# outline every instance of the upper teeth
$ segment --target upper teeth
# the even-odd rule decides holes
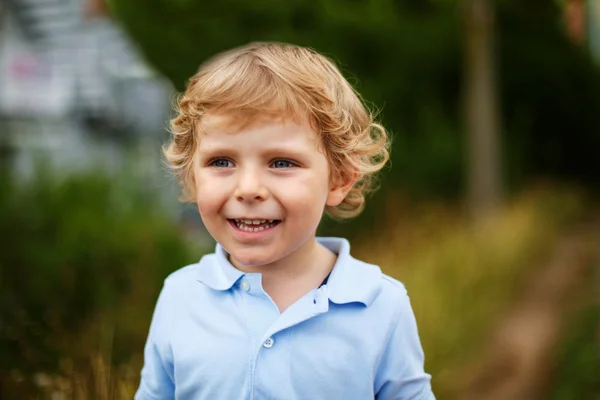
[[[246,225],[257,225],[262,224],[268,221],[270,223],[274,222],[272,221],[274,220],[256,220],[240,219],[236,219],[236,222],[240,223],[244,223]]]

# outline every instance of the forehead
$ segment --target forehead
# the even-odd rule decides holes
[[[209,114],[202,117],[200,133],[200,146],[204,142],[233,142],[241,145],[252,142],[252,137],[261,141],[264,146],[268,145],[303,142],[318,143],[318,136],[306,118],[295,118],[290,116],[263,114],[256,114],[251,116],[240,114]]]

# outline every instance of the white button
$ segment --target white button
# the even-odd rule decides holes
[[[240,285],[242,290],[247,292],[248,291],[250,290],[250,284],[245,280],[243,280]]]
[[[267,348],[271,348],[274,344],[274,340],[273,338],[269,338],[263,343],[263,347]]]

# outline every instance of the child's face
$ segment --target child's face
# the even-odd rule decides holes
[[[342,187],[331,187],[329,178],[330,172],[328,160],[318,147],[317,134],[307,125],[279,119],[255,122],[235,131],[225,123],[223,118],[206,117],[203,123],[205,133],[200,139],[196,170],[196,189],[199,212],[208,231],[225,249],[233,259],[234,264],[249,266],[261,266],[279,261],[290,255],[314,238],[316,230],[326,205],[335,206],[342,201],[347,191]]]

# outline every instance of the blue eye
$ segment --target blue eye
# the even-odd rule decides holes
[[[224,159],[220,158],[222,159],[215,159],[210,162],[210,165],[219,168],[227,168],[233,166],[232,162],[230,160]]]
[[[288,160],[282,159],[278,160],[276,160],[272,162],[272,166],[275,168],[290,168],[295,166],[296,165],[292,162]]]

